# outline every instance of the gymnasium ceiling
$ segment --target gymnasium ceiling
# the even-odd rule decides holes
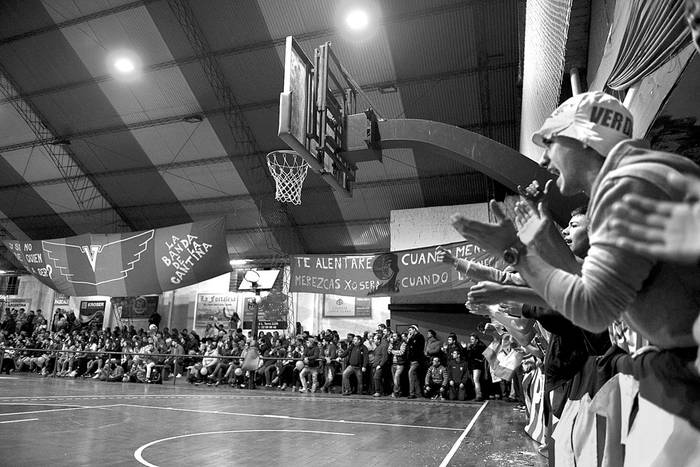
[[[279,94],[283,86],[284,36],[294,35],[308,55],[326,40],[384,118],[417,118],[449,123],[482,134],[511,147],[517,148],[521,97],[519,79],[525,3],[517,0],[378,0],[375,27],[361,38],[349,35],[342,23],[343,10],[350,2],[323,0],[43,0],[6,0],[0,3],[0,61],[4,92],[0,97],[0,234],[6,238],[41,239],[64,237],[88,232],[103,233],[142,230],[224,215],[230,259],[250,258],[262,264],[281,263],[288,254],[341,253],[346,254],[389,250],[390,210],[485,202],[499,189],[493,181],[463,164],[414,150],[385,150],[383,161],[359,162],[352,198],[345,198],[332,191],[316,174],[310,173],[304,185],[301,206],[277,203],[265,160],[266,152],[286,147],[277,136]],[[117,80],[109,69],[111,53],[126,49],[137,55],[143,67],[139,79]],[[237,123],[232,131],[227,114]]]

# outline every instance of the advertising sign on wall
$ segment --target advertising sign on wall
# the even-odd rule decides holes
[[[111,302],[112,308],[120,319],[148,319],[153,313],[157,311],[159,300],[159,296],[138,296],[136,297],[112,297]]]
[[[226,330],[234,326],[230,319],[236,311],[238,303],[238,293],[226,292],[228,293],[198,293],[196,298],[194,322],[194,328],[204,328],[208,324],[216,325],[223,324]]]
[[[279,292],[274,292],[264,297],[257,297],[260,301],[257,307],[258,313],[258,329],[263,330],[282,330],[287,329],[288,302],[288,298],[286,294]],[[252,328],[252,324],[256,306],[254,297],[247,297],[244,315],[244,321],[243,326],[249,329]]]
[[[325,294],[324,298],[323,313],[323,317],[358,317],[367,318],[371,317],[371,298],[353,297],[329,294]]]
[[[106,300],[87,300],[80,302],[79,311],[79,315],[81,323],[87,323],[89,322],[97,326],[101,326],[104,319],[104,314],[106,307]]]

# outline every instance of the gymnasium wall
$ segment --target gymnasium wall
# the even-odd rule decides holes
[[[450,225],[450,216],[455,213],[460,213],[472,219],[484,222],[489,222],[489,211],[487,203],[476,203],[465,205],[439,206],[415,209],[397,210],[391,212],[390,228],[391,232],[390,243],[392,251],[434,246],[463,241],[465,239]],[[466,299],[467,288],[436,293],[404,297],[395,297],[391,298],[391,304],[458,303],[463,304]],[[444,264],[447,270],[451,265]]]

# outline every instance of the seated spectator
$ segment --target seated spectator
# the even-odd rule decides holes
[[[462,401],[473,397],[473,392],[469,369],[467,364],[462,358],[460,350],[454,349],[450,358],[447,371],[448,377],[448,396],[449,400],[458,400]]]
[[[442,364],[439,356],[433,356],[431,365],[426,373],[425,382],[425,397],[435,399],[445,400],[444,394],[448,383],[448,377],[446,368]]]

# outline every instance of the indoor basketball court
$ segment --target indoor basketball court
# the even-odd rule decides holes
[[[99,382],[2,376],[0,380],[0,429],[3,435],[0,444],[4,465],[144,465],[148,466],[189,465],[194,458],[202,466],[229,465],[254,466],[279,465],[300,466],[312,463],[320,465],[472,465],[545,466],[535,443],[524,435],[520,413],[504,403],[451,403],[436,401],[379,400],[366,397],[342,398],[334,395],[298,394],[277,391],[194,388],[190,386],[115,384]]]
[[[700,467],[700,316],[700,241],[700,106],[700,0],[0,0],[0,465],[485,466],[623,465]]]

